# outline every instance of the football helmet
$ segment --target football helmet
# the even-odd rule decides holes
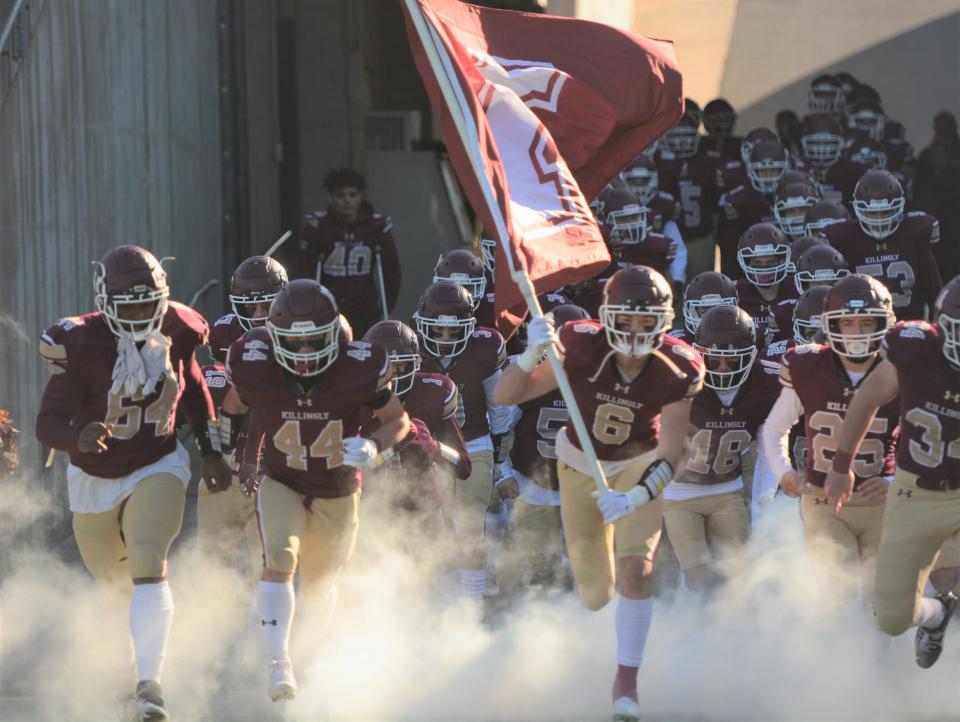
[[[874,87],[864,83],[859,83],[849,91],[847,102],[851,107],[863,101],[870,101],[882,106],[882,100],[880,95]]]
[[[453,358],[464,352],[477,322],[473,315],[473,300],[467,289],[457,282],[442,278],[428,287],[422,295],[415,318],[417,328],[426,351],[437,358]]]
[[[844,111],[845,99],[843,87],[840,81],[834,75],[824,74],[814,78],[811,82],[808,93],[808,107],[811,113],[822,113],[838,115]]]
[[[115,336],[126,338],[135,342],[146,340],[154,331],[159,330],[168,306],[169,292],[166,275],[161,264],[150,251],[135,245],[122,245],[109,250],[95,265],[93,282],[95,294],[95,305],[106,325]],[[145,308],[152,303],[152,309]]]
[[[635,245],[641,243],[646,237],[648,229],[646,219],[647,209],[633,191],[625,187],[608,187],[600,194],[603,201],[603,220],[609,232],[610,245],[615,247],[622,245]]]
[[[836,119],[829,115],[820,112],[804,117],[802,133],[800,141],[805,159],[815,168],[826,168],[832,166],[840,159],[844,144],[843,132],[839,123]]]
[[[697,102],[688,97],[685,97],[684,102],[684,113],[689,113],[694,119],[698,127],[701,123],[702,119],[702,110]]]
[[[804,252],[814,245],[826,243],[826,239],[818,236],[804,236],[792,240],[791,245],[791,266],[789,273],[796,273],[796,260],[801,257]]]
[[[745,167],[749,161],[749,157],[752,150],[755,145],[762,142],[780,142],[777,134],[771,129],[764,127],[759,127],[750,131],[741,142],[740,151],[742,161]]]
[[[233,311],[242,327],[247,330],[255,326],[264,325],[267,315],[257,315],[257,305],[265,304],[267,308],[280,290],[288,284],[286,269],[277,261],[270,257],[257,255],[246,259],[236,269],[231,279],[228,297]]]
[[[640,357],[651,353],[659,347],[673,320],[672,293],[670,284],[660,273],[646,266],[637,265],[619,269],[607,281],[604,287],[603,301],[599,308],[599,315],[606,332],[607,342],[611,348],[630,357]]]
[[[708,102],[704,107],[702,113],[702,119],[704,127],[709,135],[723,137],[731,135],[736,122],[736,112],[730,103],[725,98],[717,98]]]
[[[850,127],[862,131],[875,140],[880,141],[884,138],[885,116],[882,106],[878,102],[868,99],[862,99],[852,104],[848,112],[848,120]]]
[[[858,131],[849,149],[849,156],[850,160],[861,164],[871,169],[885,170],[887,166],[887,155],[883,146],[880,142],[865,134]]]
[[[714,306],[723,305],[737,306],[739,301],[735,283],[729,277],[722,273],[714,271],[707,271],[699,274],[690,281],[685,291],[683,306],[683,318],[685,327],[691,334],[695,333],[702,317],[705,312]]]
[[[895,176],[885,170],[869,170],[861,176],[854,189],[853,198],[854,212],[864,233],[878,240],[885,239],[896,231],[899,227],[904,215],[905,199],[903,189]]]
[[[373,325],[362,338],[365,342],[382,346],[388,353],[392,366],[393,392],[401,398],[412,388],[415,376],[421,365],[417,335],[409,326],[397,320],[382,320]]]
[[[840,279],[850,275],[849,266],[841,253],[831,246],[823,243],[816,243],[803,252],[796,262],[796,272],[794,278],[795,285],[799,294],[803,294],[807,290],[816,285],[831,285]]]
[[[778,141],[763,141],[755,144],[751,150],[746,165],[746,172],[752,186],[761,193],[766,194],[772,193],[783,175],[789,167],[789,154],[785,147]]]
[[[821,319],[822,328],[833,351],[840,355],[859,361],[865,360],[879,352],[882,340],[887,330],[895,321],[891,295],[883,284],[871,276],[860,274],[852,274],[834,283],[827,295]],[[873,332],[854,334],[842,334],[839,323],[844,317],[874,317],[877,321],[877,328]]]
[[[830,286],[811,286],[802,294],[795,305],[793,315],[793,331],[795,344],[801,345],[813,342],[815,336],[821,329],[821,316],[823,312],[826,299],[830,291]]]
[[[819,199],[819,194],[815,185],[807,179],[799,182],[792,182],[778,188],[774,204],[774,215],[781,230],[791,238],[801,237],[805,231],[805,218],[807,211],[815,205]]]
[[[549,312],[553,314],[554,326],[558,329],[566,323],[570,321],[583,320],[590,318],[589,314],[585,309],[578,305],[570,303],[564,303],[556,306]]]
[[[626,187],[635,193],[641,204],[648,205],[658,192],[658,171],[653,159],[645,155],[640,155],[620,174]]]
[[[858,80],[850,73],[845,71],[841,71],[834,73],[834,76],[841,85],[846,98],[852,90],[860,84]]]
[[[960,275],[944,285],[937,299],[933,316],[934,322],[938,325],[943,337],[942,352],[949,362],[955,366],[960,366]]]
[[[465,287],[471,296],[474,310],[478,307],[484,296],[486,287],[486,275],[483,261],[468,249],[454,249],[440,256],[434,270],[433,283],[443,280],[451,280]]]
[[[327,289],[311,279],[295,279],[279,291],[271,304],[269,316],[265,324],[273,343],[273,353],[278,363],[288,371],[298,376],[307,377],[315,376],[323,372],[335,362],[339,354],[340,332],[340,317],[334,297]]]
[[[699,115],[695,115],[690,111],[689,105],[680,120],[665,134],[664,139],[667,149],[674,153],[678,158],[685,159],[694,156],[698,150],[700,141],[699,126]]]
[[[759,223],[752,226],[739,238],[737,256],[739,264],[749,282],[758,287],[767,287],[777,285],[785,279],[790,268],[791,251],[789,242],[784,233],[777,227],[768,223]]]
[[[480,240],[480,245],[483,258],[482,259],[487,270],[491,275],[495,273],[495,253],[497,244],[496,240],[490,238],[482,237]]]
[[[832,224],[850,220],[850,214],[846,207],[842,204],[826,200],[820,200],[807,211],[804,220],[806,236],[820,236],[825,228]]]
[[[752,317],[737,306],[717,306],[708,310],[702,317],[694,339],[693,347],[702,355],[706,371],[704,382],[706,386],[718,391],[727,391],[739,388],[746,381],[757,355],[756,332]]]

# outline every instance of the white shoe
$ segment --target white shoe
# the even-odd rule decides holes
[[[640,718],[640,710],[638,702],[629,697],[624,696],[616,699],[613,704],[613,718],[614,722],[638,722]]]
[[[292,665],[289,659],[283,660],[273,660],[270,665],[271,682],[268,690],[268,694],[271,700],[275,702],[294,699],[298,690],[297,684],[293,674]]]

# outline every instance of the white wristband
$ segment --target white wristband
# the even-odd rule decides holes
[[[524,373],[529,374],[541,363],[542,356],[535,354],[529,347],[516,359],[515,363],[517,367],[521,369]]]

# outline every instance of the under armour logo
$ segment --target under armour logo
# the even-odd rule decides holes
[[[827,498],[820,497],[816,497],[814,501],[815,505],[827,505],[829,502]]]
[[[844,398],[848,398],[854,395],[855,393],[855,389],[849,387],[845,387],[843,391],[843,394]]]
[[[622,393],[626,394],[630,392],[630,384],[625,384],[615,383],[614,388],[615,392]]]
[[[949,391],[945,391],[944,400],[949,401],[955,403],[960,403],[960,393],[952,393],[948,390]]]
[[[271,620],[261,620],[261,626],[265,626],[269,625],[278,626],[278,621],[275,619]]]
[[[721,407],[720,412],[721,416],[734,416],[734,409],[731,407]]]
[[[304,407],[302,406],[312,407],[312,399],[307,398],[303,399],[298,398],[296,401],[298,407]]]
[[[912,497],[912,490],[908,489],[899,489],[897,493],[897,496],[903,496],[908,498]]]

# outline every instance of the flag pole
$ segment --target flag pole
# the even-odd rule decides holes
[[[472,121],[472,114],[458,82],[453,80],[456,76],[441,40],[436,35],[422,14],[418,0],[404,0],[405,4],[447,105],[461,140],[468,153],[470,164],[494,222],[497,234],[510,268],[511,277],[518,286],[532,316],[537,319],[543,315],[533,284],[525,269],[516,269],[505,221],[479,157],[479,138],[476,126]],[[555,347],[551,344],[547,350],[547,356],[566,406],[598,491],[605,494],[609,489],[589,433]]]

